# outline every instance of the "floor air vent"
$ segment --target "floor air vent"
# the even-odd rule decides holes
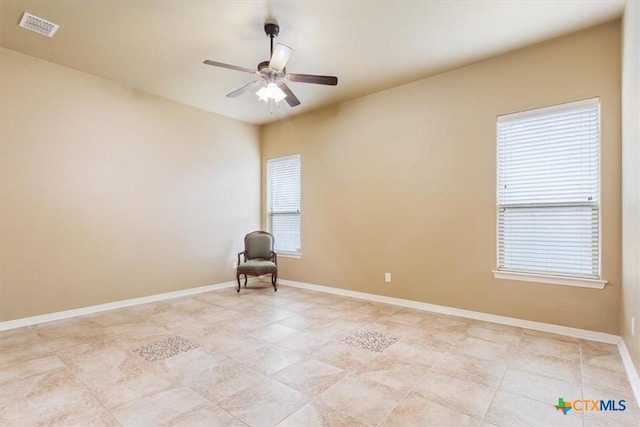
[[[51,37],[55,34],[59,27],[60,26],[44,19],[33,15],[25,11],[19,24],[20,27],[33,31],[46,36]]]

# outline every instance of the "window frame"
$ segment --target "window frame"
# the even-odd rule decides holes
[[[265,180],[266,192],[265,215],[265,229],[270,233],[274,234],[271,226],[272,222],[270,219],[270,201],[271,199],[270,184],[269,163],[272,162],[288,160],[288,159],[297,158],[300,170],[299,180],[298,184],[300,188],[299,207],[297,214],[299,215],[299,224],[300,222],[298,233],[300,237],[300,248],[296,251],[279,250],[274,247],[274,249],[279,257],[300,259],[302,256],[302,192],[301,184],[302,178],[302,168],[301,155],[299,153],[288,155],[275,157],[265,160]]]
[[[501,115],[496,118],[496,222],[496,269],[491,271],[496,279],[502,279],[550,284],[582,287],[599,289],[603,289],[608,282],[602,279],[602,182],[602,132],[601,103],[599,97],[595,97],[546,107],[532,109],[515,113]],[[548,272],[532,272],[504,269],[500,269],[500,210],[505,208],[504,204],[500,204],[498,191],[500,173],[499,144],[499,128],[501,119],[507,117],[511,119],[516,118],[532,117],[557,111],[565,111],[590,105],[598,105],[598,164],[597,168],[598,178],[598,198],[597,202],[598,216],[598,277],[593,278],[556,274]],[[559,204],[555,203],[545,203],[536,205],[549,208]],[[581,206],[586,203],[566,203],[570,205]]]

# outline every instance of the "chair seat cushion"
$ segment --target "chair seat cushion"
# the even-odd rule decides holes
[[[277,267],[275,263],[271,261],[257,260],[252,261],[248,261],[239,265],[237,268],[237,273],[248,273],[261,274],[272,273],[277,271]]]

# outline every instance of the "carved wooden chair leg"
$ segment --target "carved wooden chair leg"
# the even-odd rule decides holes
[[[246,289],[248,277],[246,273],[245,275],[244,286]]]
[[[272,284],[274,288],[274,291],[277,292],[277,272],[273,272],[275,273],[272,273]]]
[[[239,294],[241,286],[240,285],[240,275],[238,272],[237,277],[237,282],[238,284],[237,291]]]

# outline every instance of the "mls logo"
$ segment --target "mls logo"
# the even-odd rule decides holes
[[[553,406],[558,410],[562,411],[565,416],[572,409],[577,412],[590,411],[625,411],[626,407],[626,401],[624,400],[588,400],[578,400],[565,402],[563,397],[559,397],[557,405]]]
[[[565,415],[572,409],[572,405],[571,402],[565,402],[563,398],[561,396],[558,400],[558,402],[555,406],[556,409],[562,411]]]

